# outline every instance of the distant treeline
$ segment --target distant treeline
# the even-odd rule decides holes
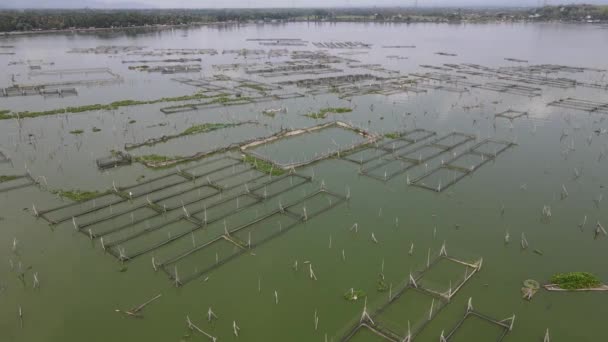
[[[567,21],[600,20],[608,20],[608,6],[570,5],[568,6],[551,6],[533,9],[497,8],[489,9],[421,8],[364,8],[312,9],[228,9],[224,10],[200,9],[157,9],[135,10],[10,10],[0,11],[0,31],[63,30],[73,28],[102,28],[156,25],[172,25],[231,21],[288,20],[310,20],[407,22],[429,21],[434,22],[512,20],[562,20]]]

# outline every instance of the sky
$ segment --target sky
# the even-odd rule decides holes
[[[236,8],[275,7],[328,7],[375,6],[379,7],[386,6],[413,6],[416,0],[0,0],[0,7],[39,8],[81,8],[85,7],[98,8],[141,8],[145,7],[156,8]],[[608,0],[417,0],[420,7],[444,6],[538,6],[546,2],[552,5],[568,3],[581,3],[608,4]]]

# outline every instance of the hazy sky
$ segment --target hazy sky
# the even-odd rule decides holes
[[[118,3],[127,1],[131,1],[156,7],[288,7],[337,6],[410,6],[414,4],[415,0],[96,0],[105,3]],[[544,3],[544,0],[418,0],[419,6],[442,6],[451,5],[455,6],[464,5],[504,5],[517,6],[524,5],[533,6]],[[547,0],[550,4],[573,3],[608,3],[608,0]],[[45,2],[48,0],[40,0]]]
[[[139,7],[172,8],[184,7],[191,8],[267,7],[333,7],[356,6],[412,6],[416,0],[0,0],[0,7],[26,7],[30,8],[73,7],[100,7],[104,8],[119,7]],[[535,6],[543,4],[546,0],[418,0],[418,6],[432,6]],[[547,0],[548,4],[556,5],[566,3],[583,3],[608,4],[608,0]]]

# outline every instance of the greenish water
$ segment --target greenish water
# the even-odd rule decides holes
[[[516,315],[514,328],[503,341],[537,341],[550,329],[553,340],[600,341],[606,339],[603,315],[608,300],[602,292],[578,293],[538,292],[530,302],[521,299],[522,280],[531,278],[545,284],[555,272],[590,271],[608,283],[606,237],[593,238],[595,223],[608,224],[605,202],[608,162],[602,155],[608,148],[606,115],[545,106],[553,100],[570,97],[606,102],[606,90],[581,87],[563,89],[539,85],[543,95],[533,98],[472,88],[464,94],[433,90],[420,94],[368,95],[342,99],[330,94],[165,115],[158,110],[168,104],[125,107],[117,110],[0,121],[0,148],[12,161],[0,164],[1,175],[23,174],[27,168],[34,177],[43,176],[51,189],[111,190],[171,173],[176,169],[153,171],[136,164],[100,172],[94,161],[130,143],[181,132],[196,123],[259,120],[259,125],[248,125],[182,138],[130,152],[134,154],[188,155],[278,132],[282,128],[303,128],[338,119],[378,134],[420,128],[437,132],[437,138],[454,131],[518,143],[441,194],[406,184],[408,179],[425,173],[423,164],[384,182],[362,175],[358,163],[333,158],[297,170],[297,174],[314,177],[311,182],[271,183],[269,178],[238,163],[198,161],[195,176],[210,172],[209,181],[229,188],[221,198],[239,197],[218,205],[219,196],[204,176],[147,196],[152,201],[195,187],[201,188],[161,202],[174,210],[162,216],[146,206],[146,192],[185,180],[175,175],[153,184],[129,189],[138,198],[77,218],[80,226],[123,211],[128,213],[92,226],[109,244],[159,224],[159,230],[119,246],[131,254],[191,229],[187,222],[164,224],[183,214],[182,206],[197,219],[219,219],[193,234],[122,264],[100,245],[100,241],[75,231],[67,209],[66,222],[53,226],[31,214],[33,204],[40,212],[69,202],[35,186],[0,193],[0,341],[206,341],[205,337],[187,328],[186,318],[221,341],[339,341],[360,319],[365,300],[346,301],[343,294],[352,288],[365,291],[370,313],[385,304],[390,293],[378,291],[379,272],[395,292],[406,284],[410,272],[425,269],[429,250],[436,256],[444,242],[449,256],[472,263],[483,257],[483,268],[427,323],[431,297],[407,292],[377,319],[401,334],[424,323],[415,341],[437,341],[442,331],[449,332],[464,315],[468,298],[472,297],[475,310],[499,320]],[[42,110],[128,99],[139,100],[193,94],[197,88],[170,80],[175,77],[205,78],[217,73],[212,64],[282,62],[290,57],[253,59],[222,53],[222,49],[267,49],[246,38],[288,37],[311,41],[358,40],[375,44],[367,54],[348,56],[331,53],[407,73],[432,71],[419,64],[474,63],[490,67],[519,66],[503,59],[509,57],[528,59],[531,64],[559,64],[606,69],[607,32],[585,25],[535,24],[450,25],[290,24],[172,30],[157,32],[35,36],[4,39],[3,44],[15,46],[15,56],[0,56],[0,87],[10,86],[13,73],[20,84],[51,81],[46,77],[30,76],[27,65],[8,65],[10,61],[42,59],[56,63],[43,69],[91,68],[108,67],[123,77],[123,83],[100,86],[78,86],[78,97],[52,98],[37,96],[0,98],[0,110]],[[310,219],[178,288],[163,270],[153,271],[151,257],[162,263],[280,208],[279,203],[293,213],[277,214],[257,226],[232,234],[242,241],[260,242],[297,220],[306,206]],[[152,48],[216,48],[220,54],[202,57],[203,73],[167,75],[132,71],[121,60],[174,58],[118,55],[66,54],[68,49],[100,45],[137,45]],[[333,128],[318,136],[308,135],[259,147],[264,154],[283,162],[302,160],[359,138]],[[177,262],[182,279],[240,250],[225,240]],[[419,281],[426,288],[445,291],[463,277],[466,267],[442,261]],[[495,339],[497,327],[469,317],[452,340],[483,342]],[[322,184],[338,195],[350,194],[349,201],[312,217],[336,198],[312,198],[303,203],[297,201],[317,191]],[[302,115],[328,107],[350,107],[354,111],[315,121]],[[605,71],[549,74],[589,82],[606,82]],[[269,83],[327,75],[306,75],[266,78],[228,70],[230,77],[246,77]],[[160,293],[162,297],[142,310],[142,320],[114,311],[134,308]],[[493,116],[510,108],[530,113],[513,121]],[[379,341],[376,335],[363,329],[351,341]],[[266,108],[288,107],[273,118],[260,114]],[[339,64],[344,73],[379,73]],[[377,169],[377,176],[404,167],[398,163]],[[417,45],[417,49],[382,49],[381,45]],[[541,221],[543,206],[551,206],[552,216],[548,222]],[[245,181],[253,195],[270,197],[256,203],[243,185]],[[437,50],[458,53],[457,58],[434,55]],[[498,80],[469,76],[468,81],[483,83]],[[434,168],[448,155],[429,161],[426,167]],[[522,232],[530,244],[526,250],[519,247]],[[209,306],[219,318],[207,323]],[[107,231],[131,223],[135,226],[113,233]],[[233,321],[241,328],[238,339],[233,333]],[[313,266],[317,281],[309,278],[309,264]],[[281,91],[306,91],[288,85]],[[398,53],[410,59],[386,59]],[[85,131],[81,136],[68,133],[79,128]],[[587,223],[582,232],[578,226],[587,215]],[[437,175],[444,182],[454,175]],[[41,285],[34,289],[34,272]],[[505,245],[505,232],[510,233],[510,243]],[[24,271],[23,282],[18,276],[19,267]],[[228,153],[239,160],[239,151]],[[563,185],[569,194],[562,199]],[[476,162],[468,159],[460,166]]]

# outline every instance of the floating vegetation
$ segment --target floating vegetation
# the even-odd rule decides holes
[[[221,105],[225,106],[241,104],[245,104],[254,103],[254,99],[247,97],[239,96],[233,97],[229,97],[223,94],[217,96],[213,96],[213,100],[208,101],[206,102],[192,103],[180,105],[166,107],[161,109],[161,113],[170,114],[183,111],[195,110],[201,107],[213,105]]]
[[[92,130],[92,132],[100,132],[101,130],[101,129],[97,127],[93,127]]]
[[[273,176],[279,176],[285,173],[286,171],[280,168],[276,167],[271,163],[255,157],[249,155],[245,155],[243,161],[250,164],[258,171],[266,173]]]
[[[9,119],[14,118],[10,115],[10,110],[1,110],[0,108],[0,120]]]
[[[269,89],[260,84],[246,83],[245,83],[238,86],[240,88],[248,88],[262,92],[268,91]]]
[[[84,133],[84,130],[80,129],[76,130],[73,130],[68,133],[75,135],[79,135]]]
[[[212,96],[199,93],[194,93],[196,94],[174,97],[167,97],[151,100],[144,101],[138,100],[127,100],[117,101],[107,104],[96,104],[73,107],[68,107],[43,111],[29,112],[31,111],[13,112],[9,115],[9,111],[0,112],[0,119],[23,118],[32,118],[42,116],[73,113],[79,113],[91,111],[110,110],[115,110],[124,107],[142,105],[153,104],[167,102],[174,102],[207,99],[223,95]],[[217,101],[220,102],[229,100],[227,98],[220,97]]]
[[[389,139],[398,139],[400,136],[400,134],[395,132],[391,133],[386,133],[384,136]]]
[[[243,121],[245,122],[231,123],[209,123],[193,125],[182,132],[178,134],[170,135],[165,135],[158,138],[152,138],[145,141],[141,143],[135,143],[125,144],[125,149],[129,150],[137,148],[144,146],[152,146],[156,144],[161,143],[177,138],[192,135],[210,132],[221,129],[235,127],[246,124],[253,124],[258,123],[255,121]]]
[[[377,283],[377,291],[380,292],[385,292],[389,290],[389,286],[386,282],[383,274],[380,274]]]
[[[21,176],[11,175],[0,175],[0,183],[8,182],[14,180],[21,178]]]
[[[144,155],[135,157],[135,161],[146,164],[149,163],[163,163],[165,162],[183,158],[182,156],[166,156],[155,154],[151,154],[147,155]]]
[[[309,113],[304,116],[306,116],[310,118],[317,119],[322,119],[326,118],[330,114],[341,114],[348,113],[354,111],[350,108],[346,107],[331,107],[327,108],[324,108],[316,112]]]
[[[104,193],[97,191],[68,190],[51,190],[51,194],[52,193],[64,198],[67,198],[76,202],[86,201],[94,198],[98,197]]]
[[[556,286],[562,289],[571,290],[584,289],[595,288],[601,286],[602,282],[594,275],[590,273],[586,272],[572,272],[570,273],[559,273],[552,276],[551,281],[552,285]]]
[[[366,293],[362,290],[355,290],[352,288],[351,288],[343,296],[345,300],[350,301],[356,301],[359,299],[366,297]]]

